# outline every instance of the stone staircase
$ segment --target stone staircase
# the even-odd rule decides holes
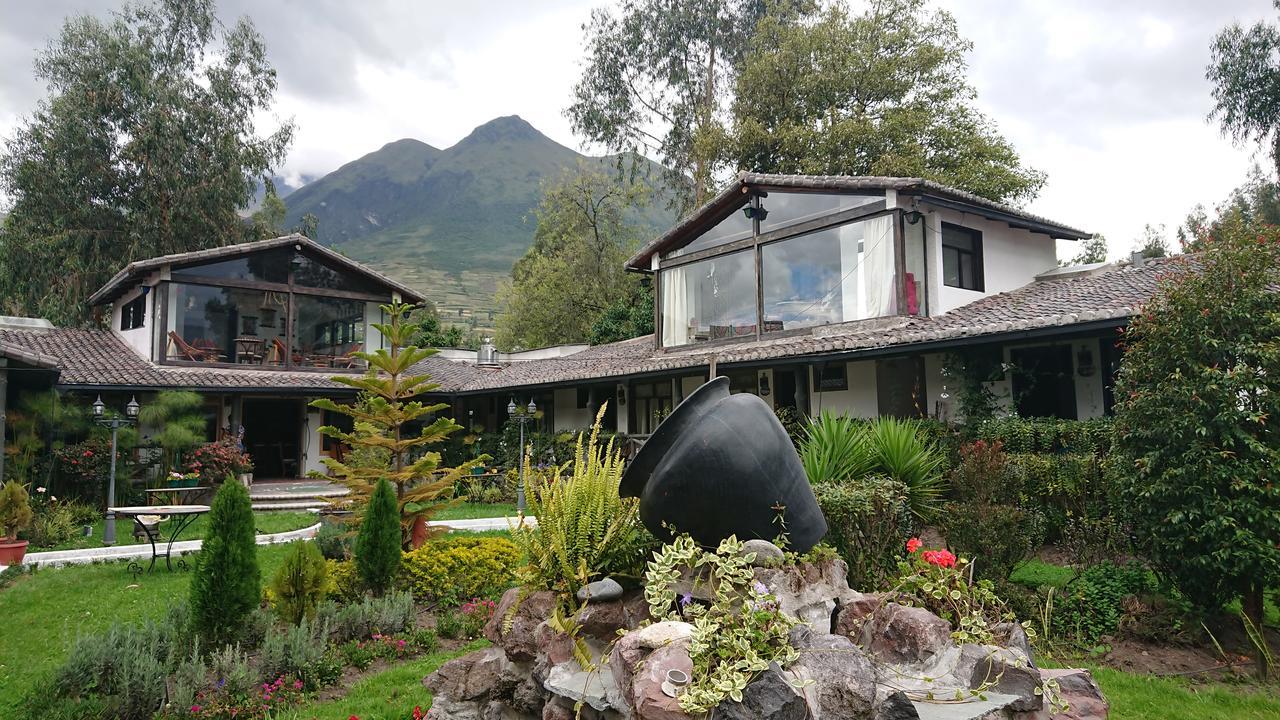
[[[349,490],[338,484],[323,480],[306,479],[298,480],[264,481],[256,482],[249,488],[253,511],[308,511],[317,512],[329,506],[330,500],[348,495]]]

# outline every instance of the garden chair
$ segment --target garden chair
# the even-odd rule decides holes
[[[200,348],[188,343],[172,329],[168,334],[169,338],[169,346],[166,352],[166,357],[175,357],[174,349],[177,348],[177,356],[183,359],[199,362],[207,362],[216,360],[221,356],[217,354],[216,349]]]

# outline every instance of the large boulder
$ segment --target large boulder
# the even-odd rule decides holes
[[[544,683],[545,689],[556,696],[567,698],[575,703],[581,702],[598,711],[610,710],[621,706],[612,674],[596,668],[589,671],[583,670],[575,659],[552,666]]]
[[[880,660],[891,663],[917,663],[925,661],[951,645],[951,625],[926,609],[891,603],[880,606],[862,626],[859,644]]]
[[[501,648],[491,647],[451,660],[423,680],[423,685],[433,693],[433,704],[428,716],[432,720],[523,720],[540,718],[542,699],[540,692],[529,693],[528,682],[529,669],[527,663],[520,664],[511,662]]]
[[[645,627],[635,631],[636,640],[643,648],[656,649],[675,642],[687,641],[693,636],[694,626],[689,623],[678,621],[663,621]]]
[[[903,692],[899,691],[890,694],[878,703],[872,720],[919,720],[919,715],[913,702]]]
[[[959,693],[968,703],[971,699],[971,691],[980,690],[989,697],[999,696],[1001,711],[1017,712],[1038,709],[1043,698],[1035,692],[1039,686],[1039,673],[1026,657],[1017,650],[990,645],[967,644],[962,646],[950,645],[921,662],[901,664],[884,663],[877,665],[878,698],[882,701],[893,692],[904,691],[917,698],[928,697],[950,701]]]
[[[1109,715],[1109,705],[1089,671],[1085,669],[1039,669],[1042,681],[1057,681],[1059,699],[1067,705],[1064,711],[1055,714],[1047,704],[1037,710],[1014,715],[1015,720],[1106,720]]]
[[[687,642],[679,641],[667,644],[653,651],[638,666],[632,668],[634,674],[627,700],[636,718],[643,720],[689,720],[690,716],[681,709],[677,699],[667,696],[662,690],[662,684],[670,670],[679,670],[692,676],[692,662],[689,655]]]
[[[519,588],[511,588],[503,595],[493,616],[484,627],[484,635],[491,642],[503,649],[511,660],[534,660],[539,653],[534,634],[537,627],[551,616],[558,601],[556,593],[549,591],[537,591],[530,593],[521,601]]]
[[[744,690],[741,701],[726,700],[718,705],[712,713],[717,720],[807,720],[808,708],[801,692],[790,683],[776,662],[753,680]]]
[[[828,558],[819,561],[779,567],[758,567],[754,569],[755,580],[764,584],[778,599],[781,611],[811,625],[816,631],[831,632],[833,615],[838,604],[857,595],[848,587],[846,563],[838,558]]]
[[[854,720],[873,717],[876,698],[875,670],[865,652],[846,637],[832,634],[813,632],[803,626],[799,626],[791,632],[790,642],[799,652],[799,658],[791,669],[809,682],[805,689],[811,708],[813,720]]]
[[[862,627],[865,622],[885,602],[882,594],[868,594],[852,591],[838,599],[831,632],[835,634],[846,636],[856,641],[860,636]]]
[[[649,618],[647,605],[640,590],[633,590],[609,601],[590,601],[578,611],[576,621],[580,628],[580,634],[606,642],[611,642],[616,639],[619,630],[634,630]]]

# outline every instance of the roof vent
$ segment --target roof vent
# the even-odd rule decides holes
[[[1130,255],[1131,266],[1135,268],[1140,268],[1145,264],[1146,258],[1141,251],[1133,251]]]
[[[497,351],[492,338],[484,337],[477,353],[477,366],[486,367],[497,367],[500,365]]]

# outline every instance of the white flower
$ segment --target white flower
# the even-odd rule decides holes
[[[36,492],[42,494],[46,492],[46,488],[42,486],[36,488]]]
[[[56,496],[50,496],[50,500],[53,502],[56,502],[57,500]]]

